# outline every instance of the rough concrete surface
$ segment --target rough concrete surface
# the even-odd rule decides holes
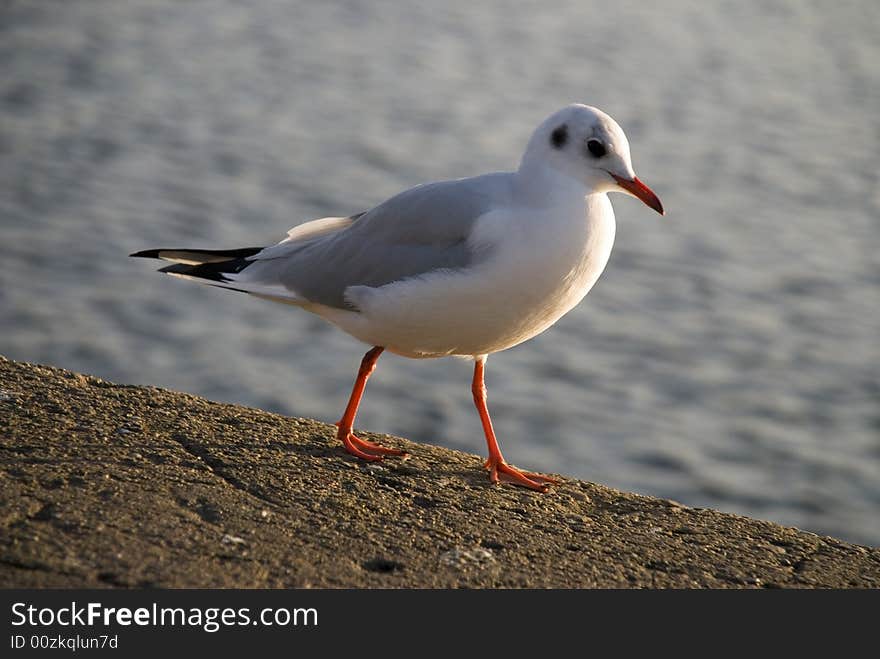
[[[237,587],[242,588],[371,587],[569,588],[574,587],[803,587],[872,588],[880,586],[880,551],[766,522],[629,493],[566,478],[547,495],[489,483],[478,456],[362,432],[359,436],[406,449],[412,457],[368,465],[344,453],[331,425],[283,416],[155,388],[122,386],[56,368],[19,363],[0,357],[0,587]]]

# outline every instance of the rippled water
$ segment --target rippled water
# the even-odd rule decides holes
[[[364,347],[306,312],[156,275],[148,263],[126,258],[130,251],[164,245],[224,248],[269,243],[306,218],[357,212],[419,182],[514,168],[531,130],[543,117],[572,100],[598,105],[616,117],[629,135],[637,172],[662,198],[669,214],[662,219],[634,200],[617,196],[618,241],[605,275],[583,303],[543,336],[489,359],[487,374],[493,413],[506,457],[525,468],[555,471],[627,489],[769,519],[870,544],[880,544],[880,84],[880,4],[873,2],[690,3],[588,2],[534,3],[513,12],[503,3],[279,2],[32,2],[0,4],[0,351],[11,358],[55,364],[122,382],[153,384],[331,422],[339,417]],[[367,392],[358,425],[474,452],[485,451],[480,426],[470,401],[470,364],[460,360],[411,361],[384,355]]]

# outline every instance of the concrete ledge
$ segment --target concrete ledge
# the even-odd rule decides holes
[[[335,427],[305,419],[289,418],[155,388],[120,386],[56,368],[13,362],[0,357],[0,587],[563,587],[880,587],[880,551],[770,523],[614,490],[569,478],[547,495],[487,483],[480,457],[389,437],[360,434],[409,451],[413,457],[370,466],[347,455],[335,441]]]

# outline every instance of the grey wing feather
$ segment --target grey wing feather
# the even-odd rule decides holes
[[[439,269],[453,269],[468,266],[479,256],[467,240],[475,221],[492,208],[503,203],[510,189],[510,174],[498,173],[471,178],[425,184],[405,191],[343,224],[337,231],[280,243],[252,257],[255,261],[243,274],[246,281],[259,284],[278,285],[309,301],[339,308],[354,308],[345,297],[346,288],[359,285],[376,287]]]

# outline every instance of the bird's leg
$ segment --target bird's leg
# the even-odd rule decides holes
[[[489,456],[483,466],[489,470],[491,482],[496,483],[501,479],[525,487],[543,492],[548,491],[550,484],[558,484],[557,480],[543,475],[519,470],[506,463],[503,457],[498,444],[486,404],[486,396],[487,392],[484,381],[484,374],[485,356],[477,356],[475,360],[475,366],[472,387],[474,402],[480,417],[488,446]]]
[[[384,447],[369,441],[360,439],[353,434],[353,426],[355,418],[368,378],[375,368],[378,359],[385,348],[377,346],[366,353],[361,363],[357,377],[348,404],[341,420],[337,423],[338,429],[337,437],[342,441],[347,451],[359,458],[370,461],[379,461],[386,455],[407,455],[404,451]]]

